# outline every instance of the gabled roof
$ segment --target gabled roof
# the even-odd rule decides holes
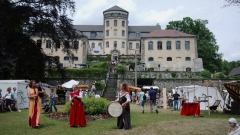
[[[114,11],[122,11],[127,13],[129,12],[121,8],[116,5],[102,12],[105,13],[103,12]]]
[[[153,31],[148,34],[142,37],[171,37],[169,38],[174,37],[196,37],[196,35],[187,34],[182,32],[180,32],[176,30],[155,30]]]
[[[240,67],[235,67],[237,68],[233,68],[229,74],[229,76],[233,76],[240,75]]]

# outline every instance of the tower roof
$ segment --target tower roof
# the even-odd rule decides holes
[[[122,11],[127,13],[129,12],[121,8],[116,5],[102,12],[105,13],[103,12],[114,11]]]

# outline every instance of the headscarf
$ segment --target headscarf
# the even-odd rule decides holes
[[[229,122],[237,124],[236,125],[236,126],[240,126],[239,125],[236,119],[235,118],[231,118],[230,117]]]

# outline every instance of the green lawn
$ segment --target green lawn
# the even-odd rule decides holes
[[[68,122],[63,122],[59,120],[53,120],[49,118],[45,115],[42,115],[41,120],[41,125],[38,129],[33,129],[28,126],[28,110],[22,110],[22,113],[16,112],[12,112],[0,113],[0,134],[3,135],[33,135],[31,134],[40,135],[72,135],[79,134],[84,135],[107,134],[111,135],[112,134],[126,134],[137,135],[141,134],[156,135],[154,134],[165,135],[171,134],[178,135],[204,135],[208,134],[215,135],[226,135],[229,128],[228,119],[231,117],[237,118],[237,120],[240,120],[240,115],[217,113],[211,113],[211,116],[209,118],[207,111],[201,111],[201,115],[204,117],[195,118],[192,116],[180,116],[178,111],[172,111],[169,109],[165,110],[163,109],[159,109],[159,114],[154,113],[152,114],[149,113],[149,106],[146,106],[145,113],[142,115],[139,105],[131,104],[131,115],[132,129],[128,131],[118,130],[116,124],[117,119],[113,118],[105,120],[99,120],[92,122],[87,122],[87,127],[73,128],[69,127]],[[64,109],[62,105],[57,106],[59,111],[63,111]]]

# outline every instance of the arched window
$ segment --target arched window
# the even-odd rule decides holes
[[[109,48],[109,42],[106,42],[106,48]]]
[[[109,36],[109,30],[106,30],[106,36]]]
[[[46,43],[46,48],[51,48],[51,40],[47,40]]]
[[[132,49],[132,43],[129,43],[129,49]]]
[[[190,57],[186,57],[185,60],[187,61],[191,61],[191,58]]]
[[[171,50],[171,41],[167,41],[167,50]]]
[[[70,48],[69,41],[65,41],[64,44],[65,49],[66,49]]]
[[[149,56],[148,61],[154,61],[154,58],[152,57],[150,57]]]
[[[159,41],[157,43],[157,48],[158,50],[162,50],[162,43],[163,42]]]
[[[122,21],[122,26],[125,27],[125,21]]]
[[[91,48],[95,48],[95,43],[93,41],[92,46]]]
[[[114,48],[117,48],[117,41],[114,41]]]
[[[126,31],[122,30],[122,36],[125,36],[125,32]]]
[[[139,43],[136,43],[136,49],[139,49],[140,47]]]
[[[98,43],[99,48],[102,49],[102,43]]]
[[[186,50],[190,50],[190,42],[189,41],[185,41],[185,48]]]
[[[153,50],[153,42],[151,41],[149,42],[148,43],[148,50]]]
[[[179,50],[181,49],[181,42],[180,41],[176,41],[176,49]]]
[[[37,44],[38,48],[41,48],[42,46],[42,40],[37,40]]]
[[[106,26],[109,26],[109,21],[106,21]]]
[[[172,61],[172,57],[167,57],[167,61]]]
[[[117,26],[117,20],[114,20],[114,26]]]

